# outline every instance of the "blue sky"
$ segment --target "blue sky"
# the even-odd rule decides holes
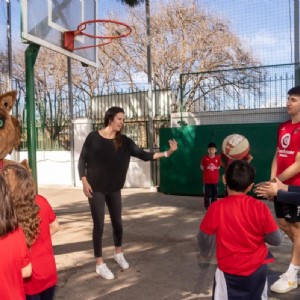
[[[294,0],[205,0],[198,0],[199,5],[209,7],[209,11],[213,11],[229,20],[232,30],[251,47],[252,51],[262,60],[263,64],[268,64],[291,63],[294,58],[293,45],[294,36],[293,23],[294,18],[293,7]]]
[[[264,65],[273,64],[291,63],[294,59],[294,35],[293,31],[294,21],[294,0],[196,0],[201,8],[229,21],[232,31],[236,33],[261,61]],[[107,1],[100,0],[99,5],[100,14],[105,17],[105,12],[110,9],[115,11],[121,15],[123,9],[119,1],[115,0]],[[150,0],[150,6],[153,10],[158,3],[167,2],[169,0]]]
[[[294,57],[293,10],[294,0],[197,0],[201,8],[205,9],[229,21],[232,29],[252,50],[255,56],[259,58],[264,65],[272,64],[289,63],[293,61]],[[112,9],[121,14],[124,9],[118,0],[99,0],[99,17],[103,18],[107,18],[105,11]],[[13,38],[19,40],[20,16],[20,0],[12,0],[12,24]],[[0,48],[5,47],[6,43],[6,18],[5,12],[6,4],[6,0],[0,0]],[[150,4],[153,9],[159,2],[168,0],[150,0]]]

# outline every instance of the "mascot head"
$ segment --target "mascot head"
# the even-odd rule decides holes
[[[0,169],[4,168],[3,167],[3,161],[6,156],[11,153],[13,149],[17,149],[20,143],[21,139],[20,125],[18,120],[13,116],[12,117],[10,113],[15,102],[17,94],[15,90],[4,94],[0,95]]]

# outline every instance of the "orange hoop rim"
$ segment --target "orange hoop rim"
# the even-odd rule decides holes
[[[108,40],[116,39],[124,37],[126,37],[131,34],[132,30],[130,26],[127,24],[123,22],[118,21],[109,19],[97,19],[93,20],[90,20],[80,23],[75,31],[75,36],[79,35],[83,35],[87,36],[91,38],[100,39],[110,39]],[[84,32],[84,31],[86,28],[86,26],[94,23],[110,23],[115,24],[126,27],[128,31],[122,34],[109,36],[95,35]]]
[[[106,19],[96,19],[94,20],[90,20],[83,22],[78,25],[77,30],[69,31],[65,31],[63,34],[63,46],[66,50],[71,51],[84,49],[91,48],[100,47],[109,44],[115,39],[126,37],[131,34],[132,30],[130,26],[126,23],[114,20]],[[126,33],[109,36],[107,35],[95,35],[84,32],[86,28],[86,26],[94,23],[110,23],[119,25],[127,28],[127,29]],[[105,40],[95,45],[90,45],[79,47],[74,47],[74,41],[77,35],[84,35],[91,38],[98,39],[100,39]]]

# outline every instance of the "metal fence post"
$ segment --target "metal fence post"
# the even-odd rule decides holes
[[[29,164],[32,171],[32,175],[35,179],[37,184],[37,177],[36,154],[36,146],[37,142],[36,133],[36,127],[35,104],[34,81],[34,67],[35,63],[40,47],[40,45],[35,44],[31,43],[27,48],[25,52],[25,59],[26,71],[25,69],[26,77],[26,100],[27,122],[27,126],[28,148],[28,154]]]
[[[152,75],[151,54],[151,46],[150,25],[150,7],[149,0],[146,0],[145,4],[146,8],[146,12],[147,34],[147,58],[148,80],[148,109],[149,131],[149,145],[150,152],[153,152],[153,105],[152,100],[153,102],[152,85]],[[151,185],[153,188],[154,184],[154,165],[152,160],[150,163],[151,164],[150,169]]]

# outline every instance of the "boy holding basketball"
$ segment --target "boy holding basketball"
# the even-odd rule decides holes
[[[282,235],[275,221],[271,212],[266,204],[252,197],[247,195],[253,185],[255,177],[255,170],[248,162],[241,160],[235,160],[227,167],[225,176],[228,192],[228,196],[213,203],[210,207],[201,223],[198,238],[200,252],[204,257],[210,252],[212,245],[212,240],[216,235],[216,254],[218,265],[215,275],[212,299],[217,300],[237,299],[250,300],[256,300],[267,299],[267,269],[266,264],[274,261],[272,256],[265,243],[273,245],[279,245],[282,239]]]
[[[288,91],[287,107],[287,111],[290,116],[290,120],[283,123],[279,126],[277,133],[277,147],[272,164],[271,173],[271,179],[276,177],[285,184],[297,186],[300,186],[300,86],[296,86]],[[271,290],[278,293],[286,293],[298,287],[298,279],[297,275],[300,268],[300,206],[278,202],[276,197],[274,197],[274,203],[275,213],[280,227],[287,235],[293,243],[293,248],[291,262],[286,272],[271,286]]]
[[[200,163],[200,167],[203,172],[203,176],[204,198],[204,206],[206,210],[207,210],[211,203],[217,200],[218,189],[219,173],[219,169],[221,165],[221,159],[219,155],[216,155],[217,149],[215,143],[212,142],[208,144],[208,154],[203,156]]]

